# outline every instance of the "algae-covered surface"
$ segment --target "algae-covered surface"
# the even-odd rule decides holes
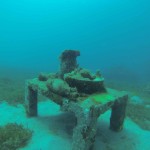
[[[97,93],[90,95],[88,98],[90,99],[97,104],[102,104],[106,103],[110,101],[113,101],[115,98],[116,97],[109,93]]]
[[[107,103],[115,100],[115,96],[110,93],[95,93],[86,97],[81,98],[81,100],[79,102],[80,106],[86,109],[90,108],[92,106],[102,104],[106,104]]]
[[[119,97],[121,97],[127,94],[126,92],[122,91],[118,91],[113,89],[107,88],[106,92],[100,93],[95,93],[90,95],[80,99],[82,100],[78,102],[81,103],[81,106],[87,108],[91,107],[92,105],[105,104],[115,100]]]

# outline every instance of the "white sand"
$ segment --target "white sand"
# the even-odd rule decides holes
[[[33,136],[27,146],[18,150],[71,150],[71,133],[74,121],[74,116],[70,114],[60,112],[59,108],[60,107],[48,100],[43,102],[39,102],[39,117],[33,118],[27,118],[25,112],[24,108],[21,104],[16,107],[11,106],[4,102],[0,103],[0,125],[4,125],[8,123],[16,123],[23,124],[24,126],[33,130]],[[125,127],[123,131],[118,133],[112,132],[114,131],[109,130],[109,124],[110,110],[104,114],[99,118],[98,123],[98,131],[95,144],[95,150],[150,150],[150,132],[143,130],[137,125],[127,118],[125,122]]]

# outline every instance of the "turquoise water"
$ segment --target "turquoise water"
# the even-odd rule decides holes
[[[0,63],[1,66],[10,67],[21,69],[27,69],[41,71],[52,71],[58,69],[58,57],[64,49],[77,49],[81,51],[81,57],[78,59],[81,65],[92,70],[100,69],[103,71],[119,66],[124,66],[133,70],[137,73],[144,74],[146,78],[150,73],[149,64],[150,42],[149,44],[150,36],[150,18],[149,20],[150,12],[149,8],[150,6],[150,2],[147,0],[124,0],[122,1],[116,0],[71,0],[10,0],[0,1]]]
[[[78,59],[80,66],[89,69],[94,72],[99,68],[108,87],[129,91],[130,99],[127,112],[127,121],[125,124],[125,130],[117,136],[109,130],[109,118],[107,113],[98,123],[98,132],[96,140],[95,150],[99,150],[101,146],[107,149],[120,150],[149,150],[150,146],[148,140],[150,136],[150,119],[149,115],[150,109],[150,63],[149,59],[150,55],[150,0],[0,0],[0,113],[1,111],[0,127],[11,122],[20,124],[31,129],[35,132],[33,140],[27,148],[18,150],[33,150],[37,149],[52,150],[68,150],[71,143],[69,135],[65,136],[67,125],[67,120],[70,124],[68,117],[64,118],[61,113],[57,105],[48,101],[39,102],[39,111],[40,117],[31,119],[26,117],[24,107],[22,103],[24,103],[24,84],[25,80],[36,76],[41,72],[56,72],[59,68],[59,57],[62,51],[67,49],[80,50],[81,55]],[[39,138],[44,137],[40,144]],[[19,103],[19,107],[13,107]],[[123,142],[125,146],[121,146]],[[50,123],[47,119],[50,118]]]

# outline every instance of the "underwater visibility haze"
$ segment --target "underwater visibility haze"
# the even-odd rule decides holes
[[[150,71],[148,66],[149,58],[149,48],[150,32],[149,28],[150,24],[149,17],[150,13],[149,9],[150,3],[148,0],[125,0],[121,1],[117,0],[93,0],[95,1],[87,0],[44,0],[43,1],[37,0],[8,0],[0,2],[0,48],[1,52],[0,59],[0,65],[10,67],[29,69],[41,71],[46,70],[56,70],[58,63],[57,56],[65,49],[77,49],[81,51],[82,59],[80,62],[91,69],[105,69],[108,67],[112,67],[121,65],[129,67],[138,72],[143,72]]]
[[[39,111],[42,117],[36,120],[36,118],[30,119],[26,117],[23,105],[24,101],[25,85],[25,80],[36,77],[42,72],[47,73],[60,71],[60,61],[59,57],[64,50],[79,50],[81,55],[77,60],[80,67],[86,68],[93,72],[99,70],[105,80],[105,85],[108,87],[127,91],[129,96],[129,101],[127,107],[127,120],[125,124],[125,129],[118,136],[107,129],[108,120],[104,120],[110,115],[106,113],[103,118],[98,121],[98,131],[94,150],[106,150],[123,150],[127,149],[132,150],[149,150],[150,146],[148,139],[150,139],[150,56],[150,0],[1,0],[0,3],[0,117],[0,137],[5,137],[6,142],[11,134],[16,142],[12,141],[7,145],[3,145],[4,140],[0,140],[0,148],[3,144],[2,150],[10,149],[15,150],[19,147],[22,147],[18,150],[38,150],[37,147],[43,150],[48,150],[50,146],[52,150],[70,150],[70,139],[71,131],[66,132],[66,128],[73,127],[69,123],[74,121],[70,115],[62,115],[57,105],[45,100],[45,97],[40,97]],[[40,144],[36,144],[41,135],[43,139]],[[4,132],[8,128],[14,132]],[[103,134],[102,129],[108,134],[108,137]],[[37,124],[33,133],[32,131],[34,124]],[[18,137],[13,136],[15,131]],[[120,147],[124,142],[124,148]],[[51,121],[51,123],[48,122],[48,117]],[[64,149],[60,146],[64,144]],[[29,123],[29,130],[27,125]]]

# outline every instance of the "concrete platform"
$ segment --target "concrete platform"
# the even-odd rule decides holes
[[[62,111],[69,111],[75,113],[75,115],[77,119],[77,123],[73,133],[73,139],[72,150],[91,150],[95,140],[96,132],[97,118],[109,109],[112,109],[112,111],[110,119],[110,129],[114,130],[115,131],[121,131],[123,127],[123,122],[124,122],[126,106],[128,98],[128,96],[126,92],[122,92],[112,89],[107,88],[105,93],[96,93],[82,97],[77,97],[76,101],[69,100],[67,97],[63,97],[54,93],[48,89],[46,81],[41,81],[37,78],[34,79],[26,81],[26,111],[28,116],[31,117],[36,117],[38,114],[38,110],[37,106],[38,100],[38,94],[42,94],[42,95],[47,97],[51,100],[58,104],[61,107]]]

